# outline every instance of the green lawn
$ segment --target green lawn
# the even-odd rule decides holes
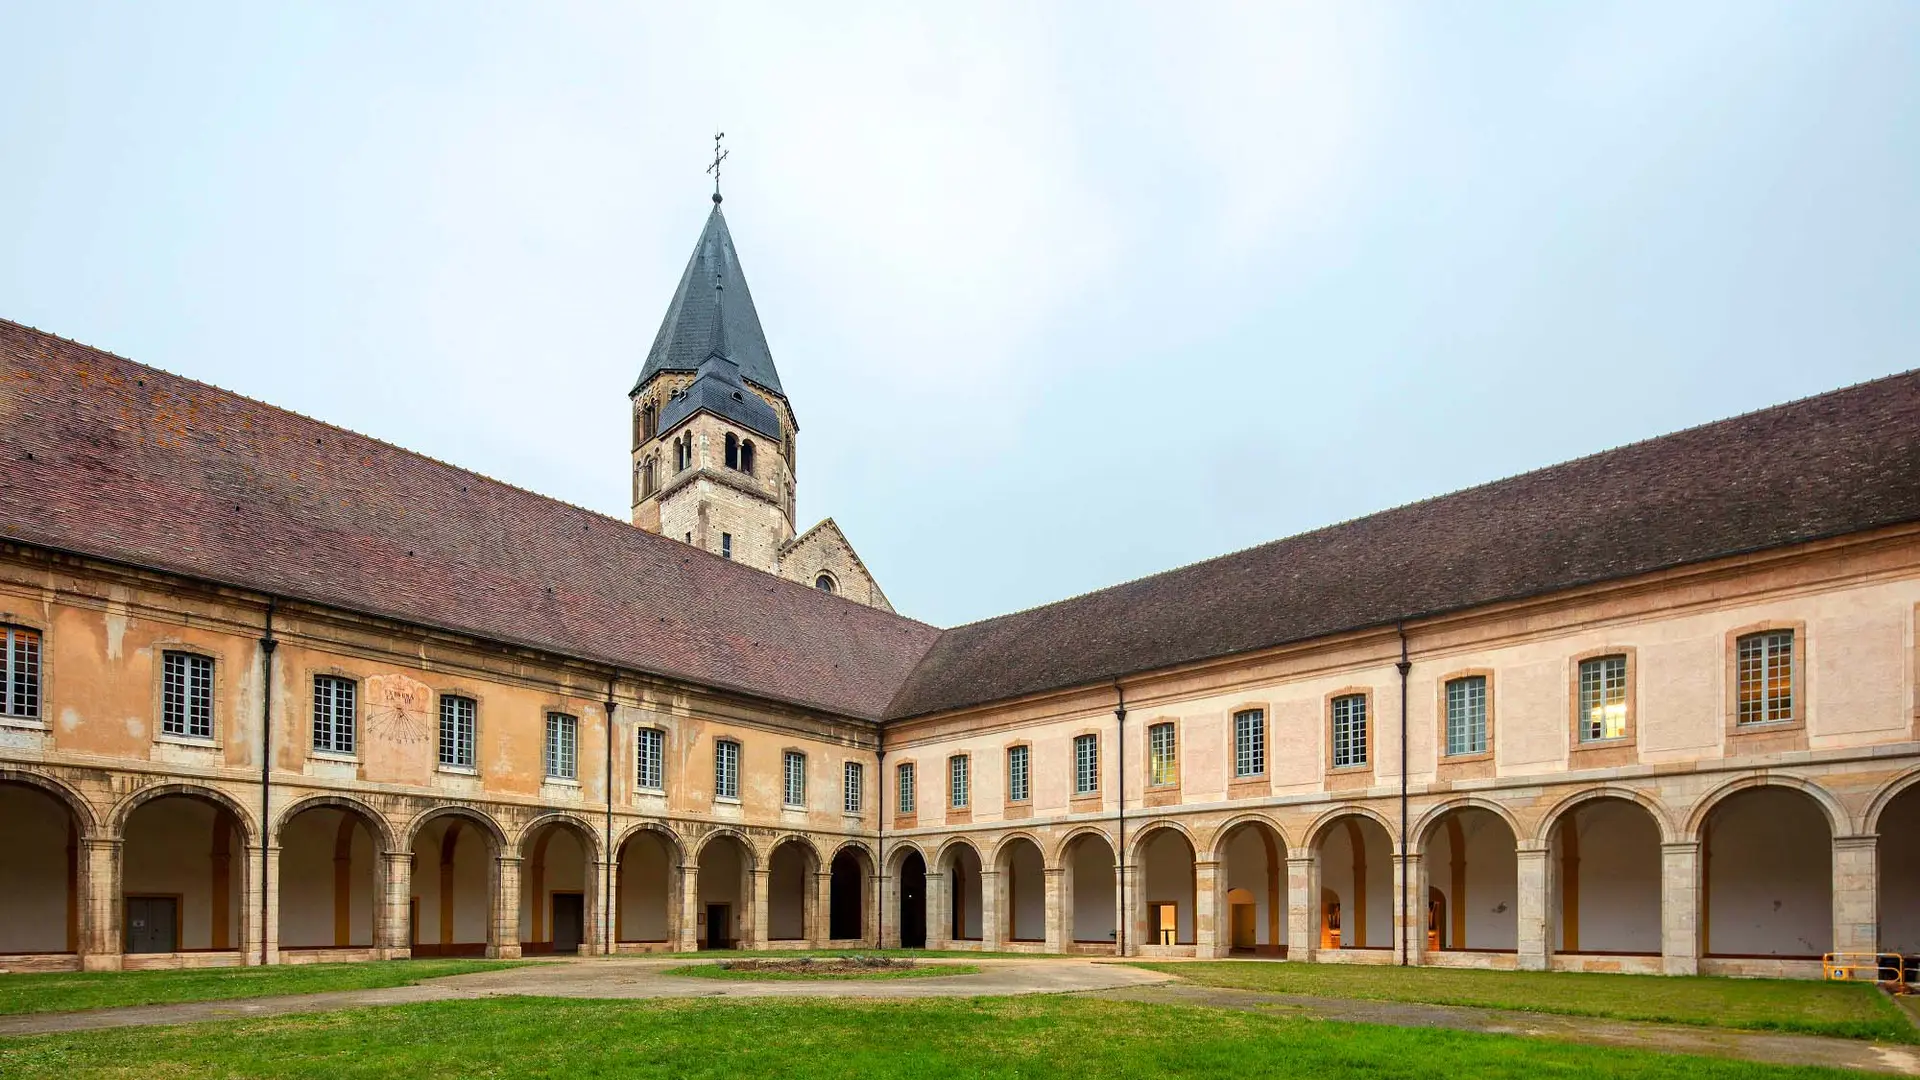
[[[55,1012],[112,1007],[368,989],[410,985],[426,979],[519,965],[509,962],[478,960],[412,960],[352,963],[119,972],[19,974],[0,975],[0,1014]]]
[[[1810,981],[1543,972],[1486,971],[1357,965],[1225,961],[1136,965],[1170,973],[1204,985],[1301,995],[1444,1004],[1754,1030],[1767,1030],[1907,1042],[1920,1041],[1920,1033],[1885,996],[1869,985]]]
[[[1597,1078],[1836,1078],[1846,1074],[1454,1031],[1325,1023],[1255,1013],[1065,997],[872,1003],[773,1001],[616,1002],[520,998],[455,1001],[163,1028],[138,1028],[0,1040],[0,1075],[9,1077],[168,1076],[360,1078],[488,1077],[801,1078],[881,1077],[944,1078],[1298,1077],[1388,1080],[1449,1076],[1510,1080]]]
[[[674,967],[667,972],[672,975],[724,980],[755,981],[828,981],[906,979],[951,976],[978,973],[977,965],[959,964],[942,964],[916,968],[887,969],[883,968],[856,972],[810,972],[803,970],[732,970],[719,963]]]

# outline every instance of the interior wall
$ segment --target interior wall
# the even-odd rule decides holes
[[[1116,937],[1115,863],[1111,849],[1097,838],[1084,838],[1072,843],[1067,859],[1072,882],[1073,905],[1069,935],[1073,941],[1094,942],[1113,942]]]
[[[694,917],[700,921],[700,941],[710,940],[710,929],[704,923],[706,904],[731,904],[730,913],[733,925],[725,930],[727,940],[740,941],[746,939],[742,929],[751,927],[745,907],[746,887],[744,879],[749,860],[737,841],[727,836],[706,843],[700,854],[697,888],[701,907]]]
[[[1474,950],[1511,950],[1517,948],[1517,849],[1513,833],[1499,816],[1481,808],[1467,808],[1449,813],[1434,824],[1429,833],[1424,862],[1430,885],[1445,895],[1450,926],[1443,936],[1446,947]],[[1456,895],[1452,866],[1455,853],[1455,837],[1449,821],[1458,823],[1460,846],[1465,855],[1464,897]],[[1458,910],[1465,913],[1465,943],[1455,940],[1452,930]]]
[[[1552,947],[1557,951],[1566,949],[1568,881],[1566,877],[1569,829],[1573,833],[1572,849],[1577,858],[1577,951],[1658,954],[1661,950],[1661,853],[1659,827],[1641,806],[1623,799],[1601,799],[1579,805],[1553,831],[1549,871],[1552,878]]]
[[[220,947],[238,950],[242,939],[242,895],[247,865],[246,850],[238,828],[231,829],[228,840],[228,886],[225,897],[213,896],[214,823],[217,811],[212,803],[186,796],[162,796],[136,808],[126,824],[123,851],[122,895],[180,895],[179,920],[181,949],[189,950],[212,949],[212,905],[222,902],[227,908],[227,939]]]
[[[947,886],[950,905],[958,904],[962,918],[954,936],[967,940],[980,940],[983,936],[981,864],[977,855],[969,846],[957,845],[951,853],[947,862]],[[951,909],[943,917],[949,918],[949,927],[953,928]]]
[[[1149,838],[1142,850],[1144,894],[1140,899],[1148,918],[1147,943],[1158,943],[1158,928],[1152,916],[1153,905],[1168,902],[1176,903],[1177,921],[1176,940],[1183,945],[1194,941],[1194,862],[1192,850],[1184,836],[1172,829],[1162,828]]]
[[[803,847],[796,843],[786,843],[776,849],[771,860],[768,881],[768,934],[772,940],[798,940],[807,938],[806,917],[807,893],[812,875],[811,860]]]
[[[1319,860],[1322,891],[1334,892],[1342,906],[1341,945],[1347,948],[1387,948],[1393,945],[1394,892],[1391,839],[1382,827],[1370,819],[1355,816],[1331,823],[1321,843]],[[1360,921],[1355,918],[1357,899],[1353,837],[1357,833],[1365,866],[1366,919],[1362,938]],[[1315,901],[1314,942],[1319,940],[1320,905]]]
[[[1009,925],[1007,931],[1009,939],[1044,940],[1046,936],[1046,892],[1044,860],[1037,846],[1029,842],[1018,841],[1008,849],[1001,885],[1009,891],[1008,900]]]
[[[65,805],[51,796],[24,785],[0,784],[0,853],[0,925],[0,953],[69,952],[67,927],[70,898],[68,845],[71,815]]]
[[[1896,797],[1882,813],[1878,827],[1879,916],[1880,920],[1879,945],[1880,950],[1912,955],[1920,954],[1920,787],[1912,787]]]
[[[417,912],[414,939],[423,946],[441,945],[441,887],[443,844],[447,831],[460,823],[454,850],[452,881],[452,941],[453,945],[483,945],[488,942],[491,917],[493,845],[491,835],[479,825],[450,815],[432,820],[416,837],[412,852],[411,890]]]
[[[553,892],[588,893],[585,845],[573,828],[550,824],[534,837],[523,852],[519,925],[520,940],[524,943],[532,940],[535,905],[540,907],[540,942],[549,942],[553,938],[552,897]],[[546,839],[537,896],[533,876],[533,855],[542,834]]]
[[[366,823],[354,813],[331,807],[319,807],[298,814],[282,829],[279,871],[279,941],[282,948],[336,947],[336,853],[341,822],[352,822],[349,846],[349,946],[372,947],[376,891],[374,842]]]
[[[1810,797],[1794,789],[1769,786],[1735,793],[1711,812],[1705,828],[1706,896],[1702,917],[1708,952],[1713,955],[1750,956],[1818,956],[1829,949],[1832,939],[1831,876],[1831,838],[1824,812]]]
[[[1284,859],[1277,839],[1272,839],[1280,865],[1274,866],[1268,857],[1267,844],[1258,825],[1248,825],[1236,829],[1225,846],[1226,867],[1225,884],[1219,887],[1224,891],[1246,889],[1254,897],[1257,943],[1262,945],[1277,944],[1273,939],[1269,885],[1271,868],[1280,874],[1278,893],[1282,919],[1286,905]],[[1219,930],[1221,944],[1230,941],[1231,925],[1228,921]]]
[[[618,880],[620,941],[664,942],[668,940],[669,912],[673,894],[671,849],[665,840],[643,831],[629,840],[622,850]]]

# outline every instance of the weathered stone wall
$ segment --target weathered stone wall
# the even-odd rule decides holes
[[[782,548],[777,571],[783,578],[816,588],[821,575],[827,576],[835,593],[857,602],[889,611],[894,609],[835,522],[828,518]]]

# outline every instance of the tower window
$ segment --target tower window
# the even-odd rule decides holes
[[[721,554],[723,558],[731,559],[732,555],[732,537],[730,533],[723,532],[721,539]]]
[[[831,594],[836,592],[835,582],[831,575],[823,572],[817,576],[814,582],[814,586],[817,590]]]
[[[755,445],[749,440],[742,443],[740,449],[740,470],[750,475],[754,474],[755,464]]]
[[[649,456],[642,463],[640,469],[640,490],[639,497],[643,499],[651,496],[656,489],[655,465],[653,457]]]
[[[655,405],[651,401],[643,406],[641,415],[642,419],[642,435],[644,440],[650,440],[656,435],[656,421],[657,415]]]
[[[724,445],[725,463],[726,467],[737,470],[741,468],[740,442],[734,434],[728,433],[725,437]]]

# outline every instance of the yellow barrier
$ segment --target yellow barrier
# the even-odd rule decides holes
[[[1844,952],[1824,954],[1823,968],[1826,979],[1834,981],[1867,981],[1889,984],[1898,989],[1906,989],[1909,975],[1919,958],[1910,958],[1894,953],[1872,953]]]

